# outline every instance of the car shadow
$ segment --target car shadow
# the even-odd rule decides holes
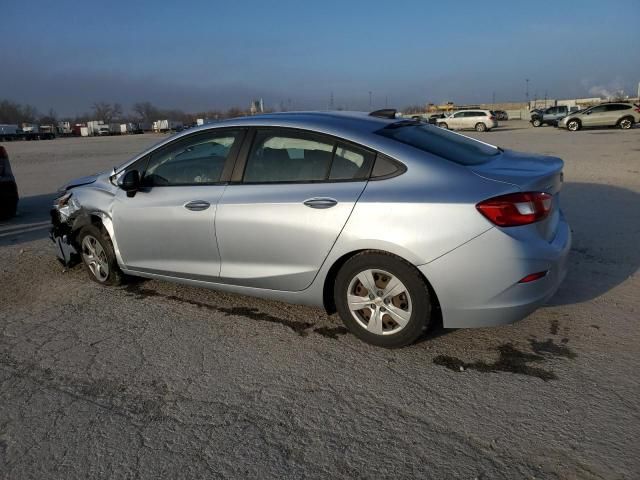
[[[564,185],[561,194],[561,205],[572,231],[573,237],[569,263],[569,270],[566,278],[556,295],[549,301],[547,305],[565,305],[579,303],[591,300],[604,294],[622,283],[637,272],[640,265],[640,230],[637,223],[640,218],[640,194],[627,189],[603,184],[569,182]]]
[[[525,126],[521,127],[503,127],[499,126],[492,129],[491,132],[501,132],[514,131],[525,130],[529,128]]]
[[[38,195],[19,198],[18,211],[16,216],[12,218],[0,220],[0,246],[15,245],[29,242],[47,237],[50,225],[50,216],[49,212],[56,194],[52,193],[49,194]]]

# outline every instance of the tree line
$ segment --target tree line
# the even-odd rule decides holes
[[[162,109],[147,101],[139,102],[133,104],[130,111],[126,112],[121,104],[102,101],[93,103],[89,112],[74,116],[59,117],[52,108],[45,114],[41,113],[34,107],[30,105],[24,105],[8,100],[0,100],[0,124],[18,124],[22,123],[55,124],[58,120],[74,123],[83,123],[93,120],[99,120],[105,123],[150,122],[161,119],[168,119],[188,124],[195,123],[197,118],[220,119],[249,115],[249,110],[233,107],[226,110],[211,110],[189,113],[183,111],[179,109]]]

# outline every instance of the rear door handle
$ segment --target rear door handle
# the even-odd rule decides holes
[[[329,198],[312,198],[304,201],[304,205],[311,208],[320,209],[325,209],[330,208],[334,206],[338,203],[335,199]]]
[[[207,209],[210,207],[210,203],[202,200],[196,200],[188,203],[184,205],[185,208],[189,210],[196,211],[202,211]]]

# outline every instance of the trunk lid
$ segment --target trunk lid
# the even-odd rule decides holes
[[[565,162],[556,157],[532,154],[508,150],[504,150],[501,154],[493,157],[488,162],[478,165],[474,165],[467,167],[476,174],[487,179],[512,185],[523,192],[545,192],[553,195],[553,202],[551,211],[548,217],[527,227],[535,227],[542,237],[551,242],[555,237],[560,215],[560,192],[563,180],[562,170]]]

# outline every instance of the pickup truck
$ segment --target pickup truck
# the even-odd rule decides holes
[[[560,120],[569,114],[579,109],[578,107],[558,106],[553,106],[541,111],[542,110],[532,110],[530,122],[534,127],[539,127],[545,125],[557,125],[559,120]]]

